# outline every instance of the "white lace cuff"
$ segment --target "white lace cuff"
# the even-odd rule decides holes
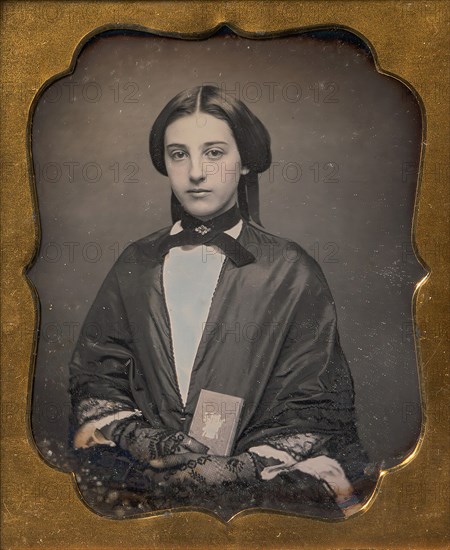
[[[115,443],[105,438],[99,430],[104,427],[115,421],[134,416],[142,416],[142,413],[138,410],[130,411],[132,410],[123,410],[89,422],[87,422],[78,429],[74,437],[74,449],[84,448],[88,448],[94,445],[101,444],[112,446],[115,446]]]

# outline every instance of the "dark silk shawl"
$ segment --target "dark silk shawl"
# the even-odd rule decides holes
[[[264,231],[245,220],[238,241],[255,255],[256,262],[237,268],[228,257],[224,261],[193,367],[186,407],[184,411],[178,387],[171,343],[170,326],[162,282],[163,259],[158,253],[158,246],[171,227],[162,229],[130,245],[123,253],[107,275],[88,314],[70,365],[70,389],[75,409],[87,400],[109,403],[104,411],[100,410],[98,416],[117,410],[138,408],[154,427],[164,427],[188,431],[201,388],[244,398],[245,402],[235,439],[234,454],[238,454],[276,434],[317,433],[335,436],[334,454],[343,466],[349,479],[360,476],[361,460],[357,459],[358,472],[351,472],[355,453],[362,457],[355,426],[353,382],[347,362],[340,347],[334,302],[321,268],[299,245]],[[328,444],[328,454],[333,454],[333,444]]]

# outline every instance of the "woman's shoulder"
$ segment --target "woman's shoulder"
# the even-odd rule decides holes
[[[290,244],[302,248],[299,244],[290,239],[289,238],[272,233],[251,221],[245,222],[245,226],[250,233],[257,238],[263,242],[271,242],[275,244],[285,245]]]
[[[245,245],[257,256],[257,264],[269,273],[288,282],[291,288],[306,289],[312,294],[316,296],[322,295],[327,296],[329,301],[333,303],[333,298],[325,275],[319,263],[299,244],[291,239],[273,234],[250,222],[246,226],[246,240]]]
[[[323,278],[323,273],[321,268],[317,261],[297,242],[287,237],[276,235],[258,226],[251,222],[247,222],[246,226],[247,238],[245,244],[251,248],[254,244],[259,245],[258,252],[259,257],[268,257],[272,262],[276,260],[284,262],[293,266],[298,266],[304,269],[310,270]]]
[[[168,225],[153,232],[133,242],[130,246],[133,246],[137,248],[145,248],[150,245],[150,246],[161,237],[169,233],[173,225]]]
[[[118,258],[117,263],[127,263],[135,261],[141,261],[144,259],[149,259],[156,258],[157,245],[162,237],[166,236],[170,231],[173,225],[169,225],[153,232],[132,242],[126,247]]]

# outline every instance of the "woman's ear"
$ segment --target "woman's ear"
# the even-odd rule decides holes
[[[243,175],[247,175],[249,173],[249,169],[245,167],[242,167],[241,170],[241,174]]]

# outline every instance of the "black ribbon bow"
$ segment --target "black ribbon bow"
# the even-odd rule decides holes
[[[184,211],[182,213],[181,220],[182,231],[173,235],[167,235],[161,242],[159,248],[159,253],[162,258],[171,248],[186,245],[213,244],[217,246],[225,255],[231,259],[236,266],[240,267],[255,261],[255,256],[232,237],[224,232],[233,227],[241,220],[241,215],[236,204],[232,208],[214,218],[204,221],[197,218]]]

